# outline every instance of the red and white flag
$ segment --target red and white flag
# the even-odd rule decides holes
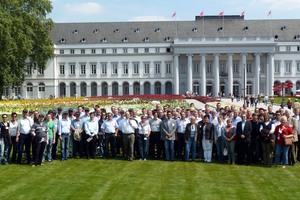
[[[223,11],[219,13],[220,18],[222,16],[224,16],[224,12]]]
[[[244,16],[245,15],[245,11],[243,11],[240,15],[240,16]]]
[[[270,16],[272,14],[271,10],[269,11],[267,16]]]
[[[172,14],[172,18],[176,16],[176,11]]]
[[[200,13],[200,17],[203,17],[204,16],[204,12],[203,11]]]

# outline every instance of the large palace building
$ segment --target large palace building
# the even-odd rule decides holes
[[[6,88],[4,95],[10,97],[20,95],[24,98],[47,98],[51,95],[56,97],[61,96],[96,96],[138,94],[182,94],[189,90],[200,95],[224,96],[235,95],[274,95],[273,85],[279,85],[285,82],[293,82],[293,88],[285,89],[285,93],[295,92],[300,86],[300,20],[246,20],[240,16],[208,16],[202,17],[196,16],[194,21],[113,22],[95,23],[56,23],[50,35],[54,45],[55,50],[53,59],[49,60],[45,70],[34,68],[29,62],[26,66],[27,72],[23,85],[12,89]]]

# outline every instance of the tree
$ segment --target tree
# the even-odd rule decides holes
[[[22,84],[26,73],[25,66],[27,64],[31,64],[34,69],[40,68],[45,69],[46,63],[49,59],[53,57],[54,48],[51,40],[49,34],[53,26],[53,21],[47,16],[52,10],[52,6],[50,0],[0,0],[0,99],[2,96],[4,87],[13,87]]]

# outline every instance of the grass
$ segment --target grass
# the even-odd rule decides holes
[[[285,169],[279,168],[272,168],[260,166],[245,166],[218,164],[213,163],[209,164],[198,162],[190,162],[142,161],[107,160],[99,159],[94,160],[76,159],[72,159],[64,162],[56,161],[33,168],[27,165],[10,165],[0,166],[0,199],[295,199],[300,196],[300,189],[299,191],[300,179],[299,166],[291,167],[289,166]]]

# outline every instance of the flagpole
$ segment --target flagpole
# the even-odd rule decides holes
[[[203,14],[202,27],[202,36],[204,39],[204,16]]]
[[[224,24],[224,14],[222,15],[223,19],[223,26],[222,24],[223,30],[223,38],[224,36],[225,29]]]

